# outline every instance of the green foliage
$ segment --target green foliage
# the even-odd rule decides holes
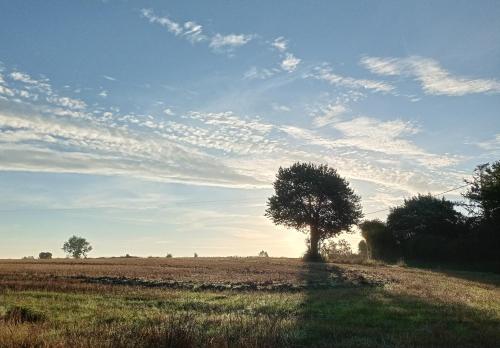
[[[359,196],[355,195],[348,182],[338,174],[336,170],[325,165],[317,165],[310,163],[296,163],[288,168],[280,168],[274,183],[275,194],[267,201],[266,216],[270,218],[274,223],[305,232],[309,229],[310,233],[310,242],[308,254],[315,258],[318,254],[318,246],[321,241],[335,236],[344,231],[349,231],[352,225],[357,224],[362,215]]]
[[[359,255],[365,259],[368,257],[368,249],[367,244],[365,240],[361,240],[358,244],[358,255]]]
[[[500,200],[500,161],[497,161],[492,164],[487,163],[479,166],[475,169],[472,179],[466,182],[470,185],[463,196],[469,200],[465,205],[471,215],[467,220],[469,233],[457,243],[457,247],[463,256],[463,258],[469,262],[475,262],[488,263],[493,265],[493,267],[500,268]]]
[[[371,259],[389,261],[393,261],[397,255],[397,247],[395,238],[384,222],[377,219],[372,220],[366,220],[359,225],[363,237],[366,241],[366,247],[367,257]]]
[[[67,240],[64,244],[62,250],[66,252],[69,255],[75,258],[80,258],[82,257],[86,258],[88,253],[93,249],[89,242],[85,238],[79,237],[74,235]]]
[[[498,227],[500,223],[500,160],[491,164],[484,164],[477,167],[471,180],[466,182],[470,185],[463,196],[468,199],[468,203],[460,204],[467,208],[470,214],[466,217],[454,209],[455,204],[443,198],[436,198],[431,195],[419,195],[406,200],[403,205],[391,209],[387,219],[387,224],[377,220],[373,221],[366,221],[360,225],[363,236],[366,240],[368,257],[388,261],[393,261],[398,257],[421,262],[442,262],[466,265],[472,263],[481,264],[484,269],[498,269],[500,265],[500,231]]]
[[[439,199],[430,195],[418,195],[409,199],[405,199],[404,204],[398,207],[392,208],[387,218],[387,226],[394,236],[397,242],[401,243],[415,238],[419,236],[426,235],[446,237],[456,237],[460,231],[458,227],[462,219],[462,215],[454,209],[454,203],[443,198]]]
[[[39,255],[39,259],[52,259],[52,253],[48,252],[40,252]]]
[[[344,239],[337,241],[333,240],[328,240],[322,244],[321,248],[321,255],[327,260],[332,261],[336,259],[347,257],[351,256],[353,254],[349,243]]]
[[[490,221],[500,222],[500,161],[497,161],[492,164],[487,163],[479,166],[475,169],[472,180],[466,182],[470,185],[467,191],[464,195],[465,198],[469,199],[470,203],[469,207],[473,213],[475,211],[485,220]]]
[[[411,259],[438,260],[445,260],[451,257],[448,248],[451,242],[456,240],[464,231],[463,216],[454,209],[454,204],[443,198],[439,199],[430,195],[419,195],[406,200],[402,206],[391,209],[387,219],[387,227],[394,237],[402,255],[406,258]]]

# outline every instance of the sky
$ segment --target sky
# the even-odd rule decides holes
[[[500,7],[499,1],[130,1],[28,1],[0,1],[0,258],[16,258],[48,251],[62,258],[62,243],[73,234],[87,238],[95,249],[89,256],[141,255],[210,256],[255,255],[264,249],[272,256],[298,257],[305,251],[304,234],[273,225],[264,215],[266,200],[273,192],[272,183],[279,167],[302,161],[327,164],[339,171],[361,198],[365,218],[386,218],[387,209],[418,193],[438,194],[462,185],[476,165],[500,159]],[[342,236],[356,247],[361,237],[357,231]],[[451,200],[461,200],[459,189],[445,195]]]

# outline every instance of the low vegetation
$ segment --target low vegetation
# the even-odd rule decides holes
[[[493,347],[500,339],[500,276],[486,273],[435,271],[386,265],[360,265],[304,262],[298,259],[254,258],[156,258],[72,259],[0,261],[0,347],[62,346],[83,347],[194,347],[198,346],[265,347],[296,346],[331,347]],[[172,288],[168,283],[173,280],[199,286],[190,288]],[[125,280],[143,280],[136,283]]]

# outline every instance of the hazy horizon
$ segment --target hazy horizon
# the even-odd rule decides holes
[[[403,3],[395,1],[373,2],[262,2],[107,1],[44,2],[34,1],[0,3],[0,233],[0,258],[17,258],[49,251],[63,258],[62,243],[73,234],[87,238],[94,248],[89,257],[130,255],[139,256],[193,256],[251,256],[264,249],[272,256],[301,257],[306,235],[274,225],[264,215],[266,199],[272,194],[272,183],[278,167],[301,161],[329,164],[351,183],[363,206],[367,218],[386,218],[387,209],[418,193],[438,193],[460,186],[478,164],[500,159],[500,7],[496,1],[452,1]],[[355,251],[360,234],[345,235]],[[445,195],[459,201],[461,189]]]

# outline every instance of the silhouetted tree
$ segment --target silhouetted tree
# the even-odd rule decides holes
[[[339,234],[343,230],[350,231],[351,226],[357,224],[362,216],[359,196],[355,195],[348,182],[338,174],[336,170],[325,165],[317,165],[310,163],[296,163],[288,168],[280,168],[274,183],[275,195],[269,198],[267,205],[266,216],[272,219],[273,223],[306,232],[308,227],[310,235],[309,241],[308,260],[320,260],[318,246],[321,241]]]
[[[52,253],[48,252],[40,252],[39,255],[39,259],[51,259],[52,257]]]
[[[470,185],[467,191],[464,195],[470,202],[469,207],[472,208],[471,211],[479,215],[485,220],[500,221],[500,160],[490,165],[489,163],[480,165],[475,169],[472,180],[465,180]]]
[[[396,258],[397,252],[396,240],[391,232],[387,228],[385,223],[377,219],[372,220],[366,220],[359,225],[363,238],[366,240],[367,254],[368,259],[374,259],[390,261]]]
[[[258,256],[261,257],[269,257],[268,253],[265,251],[263,250],[259,252]]]
[[[400,246],[404,256],[409,258],[428,259],[439,259],[446,258],[446,250],[450,241],[457,238],[463,230],[463,216],[454,209],[454,204],[450,201],[436,198],[430,195],[419,195],[406,200],[402,206],[391,209],[387,219],[387,226]]]
[[[86,258],[88,253],[92,251],[92,247],[88,241],[84,238],[76,236],[71,236],[64,244],[62,249],[69,255],[75,258],[80,258],[82,257]]]
[[[497,161],[492,164],[487,163],[480,165],[475,169],[472,180],[465,180],[470,185],[463,196],[469,200],[465,205],[471,215],[467,220],[469,231],[468,235],[461,239],[458,245],[460,254],[464,260],[471,261],[479,261],[489,263],[496,263],[496,268],[500,270],[500,170],[500,161]]]
[[[358,244],[358,254],[362,257],[366,259],[368,256],[367,248],[367,244],[365,240],[361,240]]]
[[[170,253],[169,252],[166,256],[166,258],[173,258],[173,255]]]

